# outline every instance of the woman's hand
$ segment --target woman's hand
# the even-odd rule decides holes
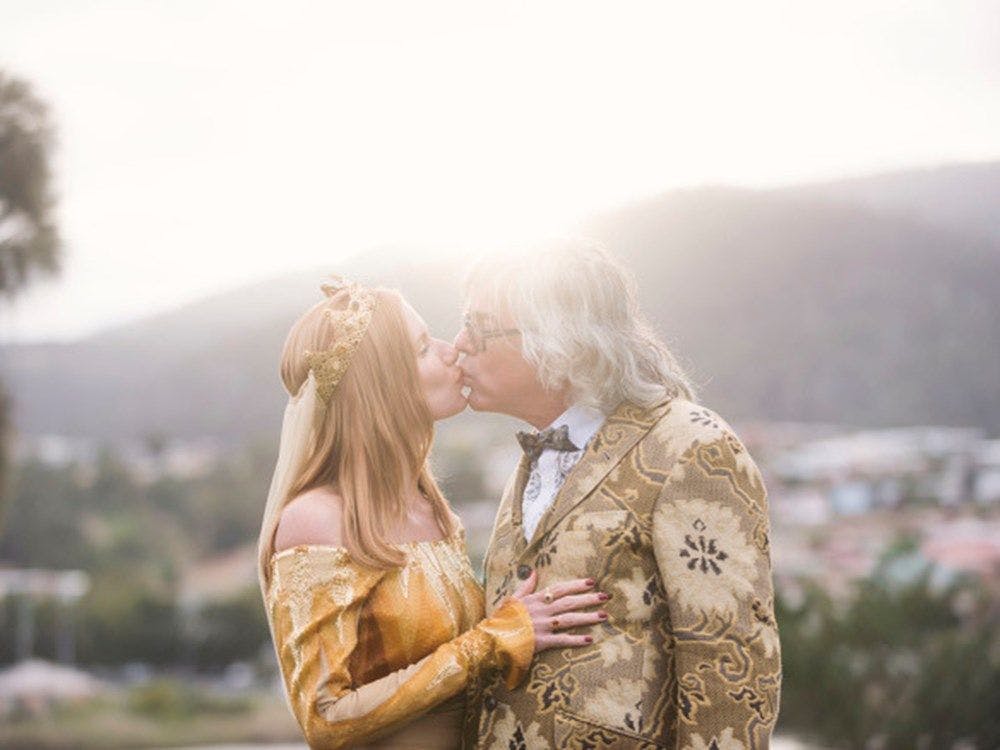
[[[556,583],[539,592],[534,592],[537,581],[537,571],[532,569],[531,574],[512,595],[526,606],[534,625],[535,643],[535,653],[552,648],[583,646],[592,643],[592,637],[561,632],[566,629],[597,624],[607,619],[607,613],[603,611],[587,612],[580,611],[601,604],[611,596],[602,592],[593,592],[594,581],[590,579],[577,579]]]

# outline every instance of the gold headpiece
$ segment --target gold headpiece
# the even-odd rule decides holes
[[[321,288],[328,298],[345,290],[349,296],[348,305],[343,309],[326,308],[325,313],[337,331],[337,341],[331,349],[317,352],[305,351],[306,360],[315,378],[317,395],[327,405],[333,392],[348,368],[356,350],[370,325],[375,305],[375,297],[371,290],[335,275],[331,282],[322,284]]]

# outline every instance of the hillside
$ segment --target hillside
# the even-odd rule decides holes
[[[457,279],[448,277],[452,270],[441,264],[415,264],[398,260],[399,252],[379,251],[335,269],[313,269],[230,291],[173,311],[95,335],[74,344],[12,345],[0,348],[0,376],[15,397],[14,419],[19,429],[29,434],[54,433],[110,440],[128,439],[156,433],[175,437],[217,436],[236,442],[271,432],[279,422],[285,395],[277,375],[278,359],[289,326],[309,301],[320,299],[319,283],[333,270],[407,290],[415,305],[429,317],[453,328],[458,322]],[[437,293],[442,284],[449,290],[443,295]],[[392,268],[379,274],[378,268]]]
[[[919,170],[903,170],[882,174],[790,188],[782,192],[803,197],[810,196],[843,200],[881,212],[900,215],[972,236],[1000,241],[1000,162],[947,165]]]
[[[979,427],[1000,435],[1000,304],[1000,240],[985,238],[986,231],[964,234],[917,210],[879,209],[870,186],[896,184],[887,178],[871,178],[846,199],[850,183],[773,191],[752,191],[723,188],[672,192],[596,216],[578,229],[604,240],[637,274],[647,310],[700,384],[703,400],[733,419],[823,420],[866,427],[939,423]],[[318,299],[318,269],[227,292],[202,302],[67,345],[17,345],[0,348],[0,374],[16,399],[16,425],[29,435],[50,432],[114,440],[156,433],[184,437],[213,434],[235,442],[275,431],[284,397],[276,373],[278,353],[289,324],[310,299]],[[458,326],[461,265],[451,262],[420,263],[418,249],[394,248],[370,253],[336,270],[401,288],[437,334],[451,336]],[[982,189],[994,184],[984,167]],[[941,190],[954,178],[945,170]]]
[[[736,417],[831,421],[862,426],[889,426],[933,423],[980,426],[996,434],[1000,426],[1000,304],[1000,248],[997,243],[972,238],[897,215],[882,214],[844,202],[790,193],[752,193],[729,190],[705,190],[670,194],[601,216],[583,228],[619,250],[640,277],[645,305],[691,366],[710,404]]]

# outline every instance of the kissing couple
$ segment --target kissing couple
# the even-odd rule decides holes
[[[644,748],[743,750],[767,748],[778,710],[781,673],[771,574],[767,494],[759,470],[738,437],[719,415],[697,402],[689,380],[639,310],[635,281],[605,249],[585,240],[558,240],[522,253],[481,259],[466,278],[463,326],[451,342],[433,337],[421,317],[397,291],[338,280],[291,326],[279,368],[289,399],[259,541],[259,572],[265,607],[290,706],[311,748],[453,749]],[[523,453],[501,496],[480,582],[469,563],[464,528],[428,468],[435,423],[469,408],[513,416],[532,428],[516,434]]]

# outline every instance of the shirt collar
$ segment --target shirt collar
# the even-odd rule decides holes
[[[597,409],[579,404],[574,404],[553,421],[550,427],[556,428],[566,425],[568,429],[569,439],[582,450],[604,422],[606,415]]]

